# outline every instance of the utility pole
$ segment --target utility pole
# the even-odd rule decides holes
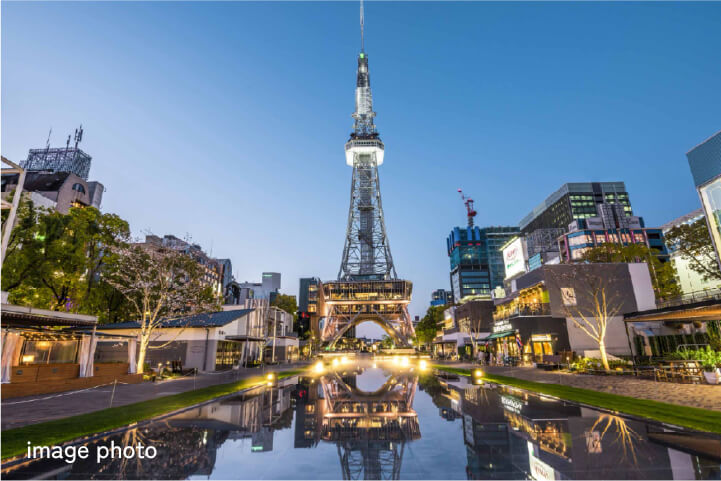
[[[2,209],[9,209],[10,211],[2,233],[2,237],[0,267],[4,261],[11,233],[14,227],[19,204],[23,191],[26,172],[23,168],[4,157],[1,157],[2,163],[12,166],[9,168],[2,168],[2,174],[18,174],[18,183],[14,193],[12,203],[2,200]]]

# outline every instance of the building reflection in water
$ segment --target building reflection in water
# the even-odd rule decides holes
[[[61,460],[31,460],[2,470],[5,479],[182,479],[194,476],[212,477],[220,459],[217,477],[255,477],[243,467],[258,466],[267,478],[313,477],[314,471],[299,471],[296,466],[327,468],[320,476],[348,479],[401,479],[404,455],[409,442],[420,442],[414,452],[430,453],[443,460],[465,449],[465,474],[457,463],[415,462],[403,469],[405,475],[430,479],[466,477],[470,479],[721,479],[721,439],[710,435],[673,430],[504,387],[474,386],[459,378],[440,378],[430,374],[417,375],[411,368],[388,370],[350,366],[344,371],[326,371],[321,376],[283,379],[271,387],[259,388],[187,410],[180,414],[93,441],[90,445],[91,458],[68,464]],[[95,445],[109,445],[111,441],[120,446],[153,445],[158,453],[155,459],[108,460],[95,463]],[[433,403],[419,403],[422,416],[440,416],[449,421],[421,438],[419,416],[414,408],[415,396],[429,396]],[[463,448],[458,445],[458,423],[462,425]],[[292,428],[285,437],[277,433]]]
[[[522,391],[509,388],[470,385],[460,379],[440,379],[433,377],[421,377],[421,388],[428,391],[444,418],[461,417],[467,456],[467,479],[527,479],[546,480],[569,479],[720,479],[721,443],[718,438],[672,431],[660,426],[586,408],[543,396],[530,395]],[[455,416],[448,416],[443,410],[454,410]]]

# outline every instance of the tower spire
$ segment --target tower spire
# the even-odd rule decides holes
[[[363,0],[360,0],[360,22],[361,44],[361,52],[364,53],[364,9]]]

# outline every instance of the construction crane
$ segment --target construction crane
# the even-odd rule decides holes
[[[477,213],[474,209],[474,202],[471,198],[464,195],[462,189],[459,188],[458,191],[466,207],[468,223],[468,227],[474,227],[474,218]]]

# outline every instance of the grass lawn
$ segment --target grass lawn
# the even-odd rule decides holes
[[[3,431],[1,432],[2,442],[1,455],[2,459],[22,454],[27,451],[28,440],[34,445],[50,446],[89,435],[114,429],[200,403],[244,389],[265,383],[265,377],[253,377],[236,382],[211,386],[168,396],[65,418]],[[277,372],[278,379],[292,376],[302,373],[304,369]]]
[[[563,385],[541,383],[504,376],[492,375],[484,373],[483,380],[519,388],[568,400],[599,407],[627,414],[646,418],[707,432],[721,433],[721,412],[677,405],[650,400],[640,399]],[[442,365],[433,365],[436,369],[465,376],[471,376],[471,369],[458,368]]]

